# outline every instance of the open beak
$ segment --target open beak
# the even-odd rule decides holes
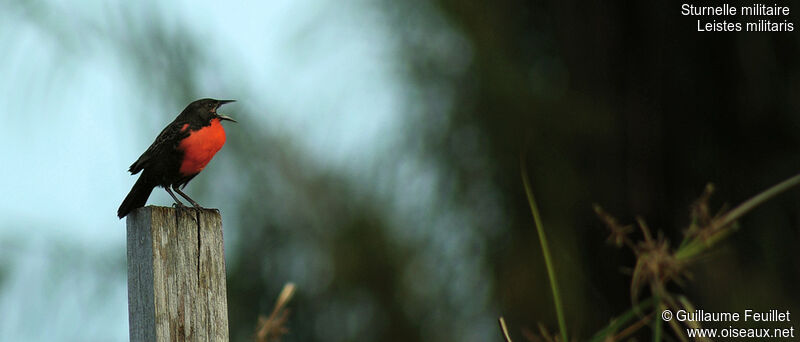
[[[220,119],[221,120],[225,120],[234,122],[238,122],[237,121],[230,117],[226,115],[217,114]],[[235,100],[219,100],[218,103],[217,109],[223,105],[227,103],[235,102]]]
[[[238,122],[237,121],[230,117],[226,115],[218,115],[219,119],[224,121],[225,120],[234,122]]]

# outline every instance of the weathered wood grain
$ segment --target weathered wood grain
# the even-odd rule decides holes
[[[167,207],[148,206],[133,211],[127,218],[127,244],[130,341],[228,341],[228,326],[224,252],[221,216],[217,210],[176,209]]]

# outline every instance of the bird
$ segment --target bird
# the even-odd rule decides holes
[[[203,170],[213,157],[222,147],[226,141],[225,130],[220,122],[225,121],[237,122],[233,118],[217,113],[218,108],[227,103],[235,102],[235,100],[219,100],[204,98],[192,102],[169,124],[161,132],[149,147],[129,168],[130,175],[141,174],[119,207],[117,216],[121,219],[137,208],[144,206],[155,187],[163,187],[175,201],[176,207],[187,207],[174,195],[173,190],[190,202],[195,208],[204,209],[181,190],[196,176]]]

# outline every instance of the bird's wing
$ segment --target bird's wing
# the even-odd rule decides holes
[[[189,131],[185,129],[185,126],[176,120],[164,128],[147,150],[130,166],[129,171],[132,174],[136,174],[148,166],[150,161],[156,156],[164,152],[164,151],[177,148],[178,145],[181,140],[189,135]]]

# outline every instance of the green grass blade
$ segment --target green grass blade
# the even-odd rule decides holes
[[[731,224],[758,206],[784,192],[796,186],[800,185],[800,173],[779,183],[752,197],[731,210],[721,217],[713,222],[710,230],[715,233],[711,237],[704,239],[694,238],[692,241],[682,245],[675,255],[678,260],[685,260],[694,257],[707,249],[714,243],[726,237],[736,227]],[[732,227],[727,229],[721,229],[724,227]]]
[[[633,319],[653,305],[654,300],[652,297],[639,302],[630,309],[615,319],[608,325],[604,328],[596,333],[590,340],[590,342],[601,342],[606,340],[608,336],[614,334],[625,326]]]
[[[653,337],[653,341],[658,342],[662,341],[662,317],[660,313],[666,308],[663,304],[659,304],[657,307],[656,313],[653,317],[652,323],[654,324],[653,328],[654,330]]]
[[[540,217],[539,211],[530,186],[524,161],[525,160],[521,159],[521,174],[528,201],[532,212],[547,270],[553,296],[555,308],[562,339],[565,342],[569,342],[568,338],[566,324],[564,317],[563,308],[560,296],[558,284],[554,268],[552,262],[548,244]]]

